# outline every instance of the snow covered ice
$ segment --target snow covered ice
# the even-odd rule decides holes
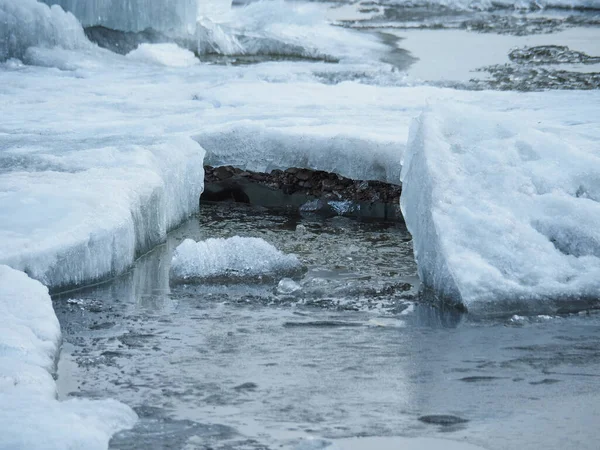
[[[301,273],[302,269],[302,264],[295,255],[283,253],[263,239],[235,236],[227,239],[219,238],[213,238],[200,242],[196,242],[190,239],[183,241],[175,250],[171,267],[172,278],[183,282],[187,281],[229,278],[244,280],[256,280],[271,279]]]
[[[199,61],[191,51],[182,48],[173,43],[155,44],[142,43],[138,48],[127,54],[130,59],[170,67],[188,67],[199,63]]]
[[[403,183],[402,210],[411,233],[421,281],[436,297],[463,306],[475,313],[536,314],[585,308],[600,299],[600,91],[522,93],[460,90],[408,83],[406,75],[381,59],[390,50],[381,36],[330,25],[319,3],[260,2],[231,10],[229,1],[175,0],[0,0],[0,317],[0,448],[106,448],[113,433],[134,426],[135,412],[114,400],[57,400],[53,373],[62,335],[47,292],[82,286],[124,273],[143,254],[165,241],[167,233],[197,211],[204,184],[204,165],[229,165],[260,172],[293,167],[334,172],[350,178]],[[185,240],[174,250],[170,275],[172,284],[215,280],[271,280],[273,291],[292,297],[306,291],[305,285],[288,278],[303,273],[303,265],[297,256],[284,253],[263,239],[236,237],[227,239]],[[459,11],[553,8],[600,8],[598,0],[493,1],[410,1],[414,7],[437,5]],[[150,28],[164,36],[182,38],[174,42],[144,43],[124,56],[112,53],[87,40],[84,29],[93,25],[136,34]],[[338,448],[368,447],[370,443],[337,441]],[[159,289],[169,291],[168,279]],[[341,210],[349,204],[332,203]]]
[[[458,105],[441,105],[427,109],[413,124],[403,171],[402,208],[412,237],[421,280],[440,297],[463,305],[472,310],[505,312],[511,310],[536,311],[581,308],[588,301],[597,301],[600,291],[600,159],[597,149],[597,136],[569,136],[567,129],[559,133],[545,122],[543,126],[524,123],[521,119]],[[585,131],[586,125],[583,119],[578,125]],[[590,127],[590,133],[597,134],[597,129]]]
[[[94,401],[85,399],[74,399],[63,402],[56,401],[56,386],[52,376],[61,338],[60,328],[46,287],[19,271],[0,264],[0,315],[3,319],[0,332],[0,448],[14,450],[59,449],[106,449],[111,436],[118,431],[132,427],[137,419],[136,415],[129,407],[113,400]]]

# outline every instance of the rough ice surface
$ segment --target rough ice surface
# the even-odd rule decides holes
[[[377,38],[366,35],[360,35],[340,27],[332,27],[326,19],[323,8],[315,4],[286,2],[282,0],[267,0],[251,3],[242,8],[235,8],[229,14],[220,16],[220,20],[203,17],[198,22],[197,37],[199,53],[215,53],[229,55],[265,55],[314,59],[363,61],[370,58],[375,54],[384,54],[387,49]]]
[[[332,172],[354,179],[375,180],[397,183],[400,177],[401,167],[401,159],[404,147],[401,143],[381,136],[377,138],[361,137],[340,128],[319,130],[316,126],[300,129],[271,127],[260,124],[243,123],[220,127],[196,137],[197,141],[208,151],[207,164],[217,166],[227,161],[231,164],[255,171],[266,172],[276,169],[284,169],[295,167]]]
[[[295,255],[282,253],[271,244],[260,238],[255,238],[235,236],[227,239],[219,238],[213,238],[198,242],[188,239],[182,242],[176,249],[172,260],[171,271],[172,278],[181,281],[200,279],[231,278],[244,279],[269,278],[294,274],[302,270],[302,264]]]
[[[151,28],[161,31],[188,32],[193,33],[198,10],[198,0],[42,0],[48,4],[58,4],[65,10],[73,13],[84,26],[100,25],[109,28],[125,31],[141,31],[147,28]]]
[[[82,51],[38,46],[26,50],[26,61],[45,67],[26,66],[14,60],[0,65],[0,172],[0,262],[22,270],[53,288],[84,283],[124,271],[139,254],[163,240],[167,230],[196,210],[203,181],[203,164],[236,166],[257,172],[299,167],[336,172],[351,178],[399,182],[410,121],[432,100],[484,105],[489,110],[505,113],[577,147],[585,134],[598,138],[598,94],[544,92],[527,94],[458,91],[427,86],[367,85],[355,80],[324,85],[322,75],[343,68],[362,74],[379,73],[386,65],[370,68],[361,63],[282,62],[232,67],[197,64],[187,67],[169,67],[95,49]]]
[[[52,375],[59,348],[61,334],[59,324],[53,310],[51,300],[46,287],[19,271],[0,264],[0,315],[2,319],[0,330],[0,417],[0,448],[13,450],[60,449],[106,449],[111,436],[118,431],[132,427],[138,418],[129,407],[113,400],[95,401],[76,399],[63,402],[56,401],[56,386]]]
[[[567,309],[574,303],[579,307],[587,301],[598,301],[600,294],[600,160],[594,135],[575,135],[542,122],[536,126],[506,114],[496,114],[463,105],[442,105],[428,110],[413,123],[402,175],[403,186],[402,209],[413,239],[419,274],[423,282],[440,297],[461,304],[472,310],[526,310],[537,311]],[[574,116],[568,121],[579,124]]]
[[[9,170],[0,177],[0,262],[23,271],[52,288],[79,284],[121,273],[141,254],[164,240],[167,231],[197,209],[199,196],[203,188],[203,150],[190,138],[174,138],[146,145],[121,143],[117,140],[70,142],[70,148],[64,149],[53,146],[51,137],[47,136],[47,148],[39,149],[33,143],[5,152],[3,160],[4,168]],[[19,166],[26,163],[28,171]]]
[[[91,47],[90,43],[87,39],[80,24],[72,14],[66,13],[59,7],[55,6],[50,7],[35,0],[0,0],[0,62],[12,58],[23,58],[27,49],[34,46],[51,47],[58,46],[68,49],[81,49]]]
[[[199,63],[199,61],[191,51],[181,48],[175,44],[169,43],[156,44],[142,43],[134,50],[127,54],[127,57],[142,62],[170,67],[188,67]]]

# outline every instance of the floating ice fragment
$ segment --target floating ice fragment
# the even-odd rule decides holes
[[[196,242],[190,239],[183,241],[176,249],[172,261],[171,273],[172,279],[180,281],[199,279],[239,279],[244,280],[257,279],[261,281],[269,280],[276,276],[297,274],[303,270],[303,266],[295,255],[283,253],[264,240],[259,238],[243,237],[235,236],[227,239],[219,238]]]
[[[136,49],[127,54],[128,58],[144,62],[170,67],[189,67],[197,64],[200,62],[191,51],[182,48],[175,44],[170,43],[154,44],[143,43]]]
[[[277,294],[291,294],[300,290],[301,290],[301,286],[292,279],[290,278],[284,278],[279,281],[277,288]]]

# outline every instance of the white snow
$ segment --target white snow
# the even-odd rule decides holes
[[[573,111],[563,119],[573,125],[563,129],[553,126],[548,119],[532,123],[515,114],[499,114],[464,105],[456,104],[431,107],[413,124],[402,175],[403,186],[402,207],[413,242],[422,282],[439,296],[464,305],[471,310],[524,310],[539,311],[557,309],[588,300],[597,300],[600,296],[600,158],[597,147],[597,124],[589,128],[591,117],[578,120]],[[573,132],[579,125],[583,130],[579,135]],[[545,119],[546,113],[538,112],[538,119]]]
[[[153,44],[142,43],[135,49],[126,56],[132,59],[144,62],[170,67],[189,67],[199,63],[199,61],[191,51],[182,48],[173,43]]]
[[[66,13],[58,6],[49,7],[34,0],[0,0],[0,62],[12,58],[22,58],[28,48],[34,46],[51,47],[58,46],[68,49],[83,49],[92,46],[87,39],[80,24],[72,14]]]
[[[220,238],[213,238],[198,242],[188,239],[184,240],[175,250],[171,266],[171,272],[172,278],[181,281],[200,279],[220,278],[222,277],[244,279],[253,279],[266,277],[271,278],[278,275],[287,275],[298,273],[302,270],[302,265],[295,255],[282,253],[271,244],[260,238],[234,236],[226,239]]]
[[[118,431],[132,427],[138,418],[129,407],[113,400],[95,401],[75,399],[64,402],[57,401],[55,381],[52,376],[55,360],[58,354],[61,334],[58,321],[54,313],[47,288],[37,281],[30,279],[23,273],[0,264],[0,315],[2,322],[0,329],[0,416],[0,448],[13,450],[60,449],[106,449],[111,435]]]

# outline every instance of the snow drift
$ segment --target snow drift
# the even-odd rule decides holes
[[[600,299],[600,160],[596,147],[561,140],[561,133],[540,131],[504,114],[487,113],[475,108],[455,105],[434,107],[421,115],[412,126],[402,174],[403,192],[401,200],[403,212],[413,240],[420,278],[438,296],[477,311],[537,311],[577,308]]]

